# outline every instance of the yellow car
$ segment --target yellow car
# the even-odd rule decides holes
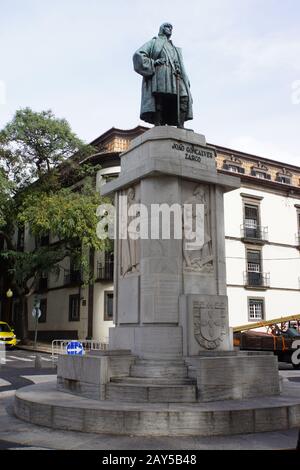
[[[9,325],[5,322],[0,321],[0,343],[5,344],[5,346],[12,347],[16,346],[17,342],[17,339],[15,334],[14,333],[14,329],[11,329]]]

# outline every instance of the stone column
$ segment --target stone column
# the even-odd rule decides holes
[[[215,149],[207,146],[204,136],[190,131],[163,126],[153,128],[132,141],[130,148],[121,155],[121,172],[119,178],[102,187],[102,195],[116,193],[117,218],[127,212],[134,214],[134,204],[141,203],[152,216],[152,223],[158,216],[159,210],[168,212],[170,208],[176,210],[186,204],[202,204],[204,208],[203,216],[204,226],[204,244],[187,250],[188,241],[174,236],[174,232],[181,233],[185,222],[180,220],[180,227],[171,223],[171,239],[166,239],[160,231],[158,238],[153,238],[150,216],[148,222],[149,239],[131,240],[116,239],[115,268],[115,327],[110,330],[109,349],[130,349],[132,353],[142,358],[169,359],[195,355],[204,350],[230,350],[226,289],[223,193],[239,187],[239,180],[235,177],[218,174],[216,170]],[[139,215],[142,221],[146,223],[144,208]],[[127,205],[122,204],[120,196],[127,196]],[[160,205],[153,213],[153,204]]]

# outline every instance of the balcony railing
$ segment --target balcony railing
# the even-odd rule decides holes
[[[82,282],[82,278],[81,271],[77,270],[65,270],[64,279],[64,283],[65,285],[74,284],[79,284]]]
[[[258,225],[256,226],[252,226],[246,223],[241,225],[241,238],[247,240],[253,240],[262,242],[266,242],[268,239],[268,227]]]
[[[266,288],[270,286],[270,273],[264,273],[252,271],[248,271],[244,272],[244,285],[247,287],[259,287]]]
[[[106,262],[98,262],[97,265],[97,279],[98,279],[102,281],[113,281],[114,264],[113,259],[109,260],[106,260]]]

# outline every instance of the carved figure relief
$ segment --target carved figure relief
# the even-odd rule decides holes
[[[132,217],[128,216],[127,223],[127,235],[126,239],[120,239],[121,263],[120,270],[123,277],[127,274],[139,271],[140,255],[140,240],[134,238],[134,234],[130,228],[130,224]],[[134,204],[138,204],[138,201],[136,199],[136,192],[134,187],[131,187],[123,194],[127,196],[127,215],[129,212],[130,207]],[[135,217],[139,217],[137,213]]]
[[[184,269],[186,271],[205,272],[209,273],[213,271],[213,262],[212,241],[211,232],[210,207],[209,186],[196,185],[194,189],[192,197],[188,198],[184,203],[193,205],[193,226],[195,227],[196,210],[194,210],[197,204],[204,204],[204,217],[203,221],[204,229],[204,242],[201,247],[196,245],[191,250],[191,245],[186,238],[185,221],[183,221],[183,247]]]

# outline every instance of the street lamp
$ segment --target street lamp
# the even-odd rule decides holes
[[[13,291],[9,288],[7,292],[6,293],[7,298],[9,298],[13,297]]]

